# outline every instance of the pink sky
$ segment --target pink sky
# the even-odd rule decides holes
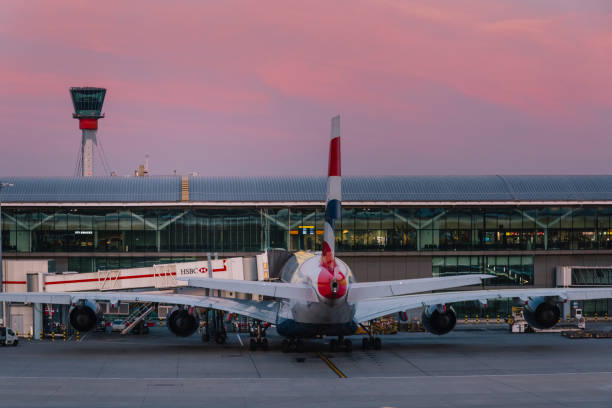
[[[612,173],[612,2],[608,0],[540,0],[536,2],[501,0],[244,1],[39,1],[7,0],[0,15],[0,176],[73,175],[81,137],[68,94],[69,86],[100,86],[109,88],[98,133],[111,166],[119,174],[131,174],[148,153],[153,174],[198,172],[203,175],[325,175],[329,119],[338,112],[342,117],[344,174],[527,174]]]

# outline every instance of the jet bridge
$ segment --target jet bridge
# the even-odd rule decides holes
[[[209,277],[208,261],[198,261],[156,265],[151,267],[109,270],[103,270],[91,273],[84,273],[44,274],[43,279],[43,291],[50,292],[106,291],[129,290],[147,288],[166,289],[187,286],[186,282],[176,280],[177,277],[190,276]],[[211,260],[213,278],[244,280],[243,257]]]
[[[105,270],[89,273],[47,273],[47,261],[22,261],[4,260],[4,277],[3,288],[5,292],[69,292],[139,290],[146,289],[171,290],[187,286],[187,282],[177,280],[177,277],[210,277],[208,260],[155,265],[143,268]],[[256,280],[265,280],[269,278],[267,252],[253,257],[244,258],[240,257],[211,260],[212,274],[213,279]],[[36,339],[42,325],[42,305],[14,304],[4,308],[4,316],[0,316],[3,322],[10,322],[21,333],[31,332]],[[224,296],[235,297],[235,293],[225,291]],[[22,321],[17,318],[21,316],[28,317]]]

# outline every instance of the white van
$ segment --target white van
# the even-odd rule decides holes
[[[3,346],[10,345],[17,346],[19,341],[18,337],[10,328],[0,327],[0,344]]]

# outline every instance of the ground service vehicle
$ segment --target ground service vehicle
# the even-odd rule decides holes
[[[19,339],[15,332],[14,333],[12,329],[4,327],[0,327],[0,343],[3,347],[4,346],[8,345],[17,346],[19,342]]]
[[[112,331],[121,331],[125,329],[126,327],[124,320],[118,319],[112,321],[111,326]]]

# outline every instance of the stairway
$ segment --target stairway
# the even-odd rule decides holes
[[[129,315],[125,322],[127,327],[121,331],[121,335],[125,335],[135,328],[140,322],[154,310],[154,306],[153,303],[143,303]]]

